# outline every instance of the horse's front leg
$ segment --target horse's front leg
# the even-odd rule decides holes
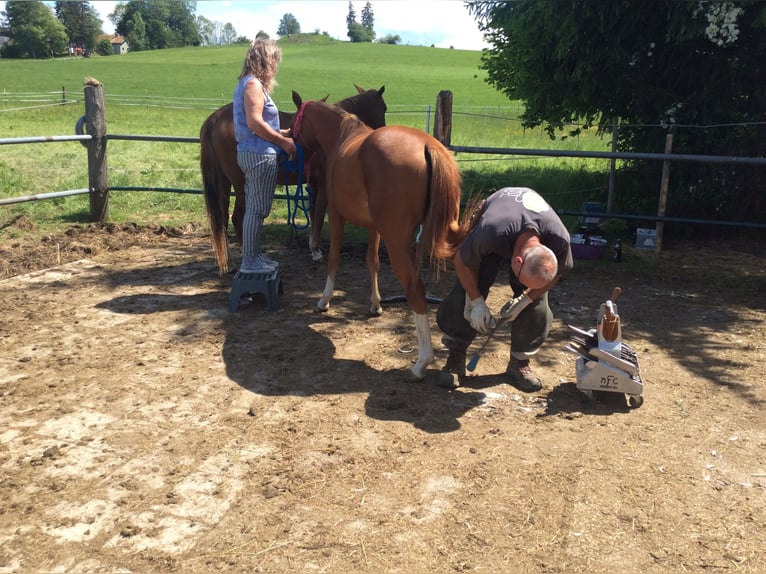
[[[370,314],[377,316],[382,315],[381,299],[378,282],[378,276],[380,264],[379,259],[380,234],[374,228],[368,228],[368,243],[366,257],[367,268],[370,276],[370,285],[371,289],[370,298]]]
[[[331,208],[328,216],[330,231],[330,246],[328,256],[328,273],[324,290],[322,295],[317,304],[318,309],[326,312],[329,308],[331,299],[334,293],[334,285],[338,268],[340,263],[340,254],[345,220],[338,214],[334,214]]]

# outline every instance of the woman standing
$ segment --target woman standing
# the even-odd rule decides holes
[[[237,144],[237,161],[245,176],[245,192],[246,206],[243,228],[242,262],[240,273],[273,272],[279,264],[265,257],[261,250],[261,234],[264,220],[270,212],[275,190],[278,171],[278,156],[280,149],[292,157],[296,151],[296,146],[287,129],[280,129],[278,109],[270,95],[276,84],[276,74],[281,60],[282,52],[276,41],[268,39],[256,39],[248,48],[233,98],[234,125]]]

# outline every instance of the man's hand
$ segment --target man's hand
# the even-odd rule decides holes
[[[485,334],[495,327],[496,321],[492,315],[483,298],[479,297],[473,300],[468,299],[470,298],[466,294],[466,303],[464,309],[464,316],[475,330],[483,334]]]
[[[524,294],[507,302],[501,309],[500,314],[502,318],[507,318],[511,321],[515,320],[521,312],[524,309],[533,302],[531,298],[528,295]]]

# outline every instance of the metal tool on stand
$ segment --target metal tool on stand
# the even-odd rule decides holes
[[[592,400],[594,391],[618,392],[627,395],[629,404],[632,408],[639,408],[643,403],[643,385],[637,356],[630,346],[622,341],[622,332],[620,318],[617,310],[616,301],[622,291],[617,286],[609,299],[600,305],[596,328],[587,331],[568,325],[574,333],[569,344],[565,345],[566,350],[579,356],[576,362],[577,388],[584,392],[588,399]]]

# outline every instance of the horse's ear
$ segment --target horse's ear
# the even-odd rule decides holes
[[[320,99],[320,101],[326,103],[328,98],[329,98],[329,94],[327,94],[327,95]]]
[[[300,95],[294,90],[292,92],[292,100],[298,110],[302,105],[302,99]]]
[[[382,85],[380,89],[378,91],[378,95],[381,96],[382,96],[385,90],[385,85]]]
[[[361,94],[367,91],[357,85],[355,83],[354,86],[359,94]]]

